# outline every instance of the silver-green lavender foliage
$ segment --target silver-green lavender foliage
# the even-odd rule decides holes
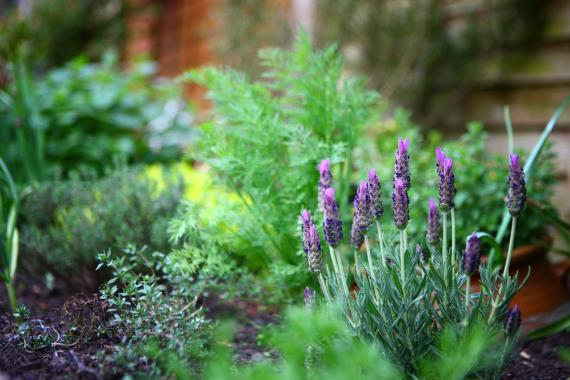
[[[401,244],[387,243],[381,239],[375,240],[366,249],[371,251],[372,260],[367,260],[354,245],[356,263],[352,269],[352,278],[344,278],[326,264],[324,269],[326,293],[331,294],[333,303],[339,304],[348,323],[359,336],[371,339],[377,343],[381,351],[405,373],[412,375],[421,374],[423,364],[439,355],[438,344],[449,334],[460,344],[473,330],[480,330],[491,339],[483,352],[469,359],[469,366],[459,378],[470,375],[493,379],[498,376],[514,344],[520,322],[520,315],[508,309],[509,302],[525,283],[526,279],[519,283],[518,275],[503,277],[492,267],[479,263],[480,242],[476,235],[471,235],[466,245],[466,257],[462,257],[460,250],[456,247],[456,255],[451,255],[452,245],[433,242],[427,246],[431,255],[426,255],[421,246],[406,240],[404,219],[408,206],[405,187],[400,177],[395,188],[396,197],[402,198],[399,212],[394,212],[394,223],[402,230],[400,237]],[[467,281],[478,270],[480,275],[480,289],[476,290]],[[341,285],[344,280],[353,285],[356,289],[348,296]],[[447,231],[443,231],[442,240],[450,240],[450,226]],[[382,261],[377,252],[381,252],[387,259]],[[448,250],[442,253],[443,246]]]

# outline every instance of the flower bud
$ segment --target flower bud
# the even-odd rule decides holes
[[[364,236],[362,232],[360,230],[357,223],[353,220],[353,222],[351,230],[351,243],[354,249],[357,250],[361,247],[364,241]]]
[[[341,222],[338,204],[335,200],[335,191],[332,187],[325,190],[324,201],[324,215],[323,228],[325,236],[325,239],[331,247],[337,247],[340,243],[343,237],[342,220]]]
[[[462,260],[462,270],[466,275],[471,276],[476,272],[479,266],[480,258],[480,241],[478,237],[474,231],[473,233],[468,239]]]
[[[409,201],[404,181],[400,178],[397,178],[395,182],[394,191],[392,198],[393,204],[393,216],[395,225],[398,229],[402,230],[406,227],[409,220],[409,214],[408,205]]]
[[[354,213],[353,224],[356,224],[359,230],[365,235],[371,223],[371,204],[370,200],[368,184],[366,181],[362,181],[359,186],[354,200]]]
[[[440,227],[439,222],[439,216],[436,205],[434,199],[430,197],[429,202],[429,206],[427,224],[427,241],[432,244],[439,241],[439,231]]]
[[[455,183],[455,179],[453,171],[453,163],[452,159],[446,157],[439,147],[436,149],[437,163],[437,168],[440,180],[439,189],[439,204],[442,211],[446,212],[450,210],[454,207],[454,197],[456,192]]]
[[[302,210],[300,216],[301,231],[303,242],[303,250],[305,254],[308,254],[309,248],[308,244],[309,238],[309,229],[312,224],[314,227],[314,222],[312,221],[310,212],[307,210]]]
[[[316,227],[313,225],[309,227],[309,231],[308,238],[309,238],[308,245],[309,250],[308,255],[308,259],[309,267],[312,272],[320,272],[322,266],[321,249],[320,238]]]
[[[307,308],[311,308],[314,306],[315,298],[315,291],[308,287],[306,287],[304,291],[304,302]]]
[[[409,160],[408,149],[410,140],[406,139],[402,140],[400,137],[398,140],[398,146],[397,150],[395,154],[394,175],[394,181],[398,178],[402,180],[404,184],[405,190],[409,189],[411,183],[409,169]]]
[[[507,197],[507,207],[510,214],[514,217],[518,216],[524,209],[526,201],[526,195],[525,174],[520,164],[518,155],[514,154],[510,154],[510,160],[508,184],[509,186]]]
[[[420,244],[416,244],[416,253],[423,264],[427,263],[429,258],[426,252]]]
[[[513,336],[518,330],[520,326],[522,318],[520,310],[518,305],[515,305],[514,307],[508,310],[505,320],[504,325],[504,329],[507,336]]]
[[[383,214],[383,205],[381,197],[381,186],[375,169],[373,167],[368,173],[368,192],[370,203],[370,213],[372,218],[376,220],[380,218]]]
[[[331,187],[332,183],[332,174],[330,170],[330,162],[327,158],[318,165],[318,169],[320,174],[320,178],[318,184],[318,210],[323,212],[324,199],[324,195],[326,190]]]

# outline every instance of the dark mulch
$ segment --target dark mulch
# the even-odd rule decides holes
[[[509,363],[501,378],[506,379],[566,379],[570,378],[570,364],[565,362],[558,356],[557,351],[562,347],[570,348],[570,331],[566,331],[549,337],[525,342],[520,353],[512,358]]]

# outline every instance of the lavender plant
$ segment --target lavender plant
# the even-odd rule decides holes
[[[425,241],[408,242],[406,231],[409,221],[411,178],[409,167],[409,140],[400,139],[395,156],[392,199],[393,207],[393,222],[399,232],[399,244],[387,244],[383,236],[380,217],[383,213],[380,190],[381,185],[373,168],[369,173],[368,179],[359,185],[354,202],[354,214],[349,245],[354,253],[354,264],[345,269],[342,256],[350,250],[341,244],[342,234],[326,240],[329,246],[331,267],[318,255],[319,283],[326,302],[340,305],[343,314],[354,331],[361,336],[373,339],[388,358],[399,365],[400,369],[411,375],[419,374],[425,361],[438,356],[438,344],[449,334],[456,336],[459,344],[475,329],[484,331],[490,338],[501,334],[478,359],[472,361],[469,372],[484,379],[497,377],[509,353],[516,343],[521,317],[518,306],[508,309],[512,297],[524,286],[526,278],[519,282],[518,274],[511,276],[509,271],[517,220],[524,208],[526,191],[523,170],[520,165],[518,156],[511,155],[507,208],[513,217],[508,255],[502,273],[481,262],[481,245],[480,234],[473,232],[466,240],[465,249],[461,252],[456,248],[454,201],[456,192],[453,162],[440,148],[436,148],[436,173],[439,178],[439,194],[437,203],[431,198],[429,202]],[[327,221],[332,213],[327,209],[328,195],[334,196],[333,184],[331,180],[324,196],[324,225],[325,237],[331,235]],[[301,215],[305,248],[311,245],[317,231],[307,233],[308,211],[304,210]],[[369,239],[371,225],[374,220],[377,225],[376,239]],[[479,273],[479,286],[475,288],[471,282]],[[361,251],[366,251],[366,264],[361,263]],[[314,267],[309,249],[309,267]],[[481,368],[484,360],[486,369]]]

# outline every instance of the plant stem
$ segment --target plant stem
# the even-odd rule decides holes
[[[448,270],[447,257],[448,254],[447,249],[447,212],[443,211],[443,222],[442,245],[442,265],[444,281],[446,288],[447,286],[447,268]]]
[[[466,297],[465,295],[466,303],[466,307],[467,313],[469,310],[470,292],[470,282],[471,278],[469,277],[467,278],[466,287]]]
[[[380,222],[377,219],[376,223],[378,235],[382,264],[385,268],[386,266],[386,259],[384,249],[383,235]]]
[[[367,256],[370,274],[374,283],[374,287],[376,298],[376,302],[378,305],[379,299],[379,293],[377,287],[377,282],[372,261],[371,253],[370,250],[368,237],[365,235],[364,237],[365,241]]]
[[[336,274],[338,278],[340,275],[340,273],[335,255],[333,248],[329,246],[329,251],[335,274]]]
[[[514,244],[517,217],[513,217],[511,223],[511,231],[510,235],[509,242],[507,257],[504,267],[503,271],[501,284],[498,291],[497,296],[492,303],[492,307],[491,312],[488,319],[488,323],[491,322],[498,306],[499,299],[500,299],[503,288],[504,279],[509,275],[509,270]]]
[[[405,234],[404,230],[400,230],[400,267],[402,282],[402,289],[404,289],[405,277],[404,256],[405,251],[404,242],[404,234]]]
[[[450,212],[451,216],[451,267],[452,275],[455,275],[456,271],[456,252],[455,247],[456,249],[455,220],[455,215],[454,208],[452,208]]]
[[[336,257],[338,266],[340,273],[342,285],[341,285],[343,288],[346,296],[348,298],[349,294],[348,288],[346,282],[346,277],[344,271],[343,264],[340,256],[337,251],[334,250],[332,246],[329,246],[332,255]]]
[[[5,282],[5,286],[7,291],[8,296],[10,305],[11,308],[13,313],[15,313],[17,309],[17,301],[14,287],[12,282]]]
[[[318,277],[319,283],[321,287],[321,291],[322,291],[324,295],[326,300],[330,303],[331,302],[331,298],[327,288],[321,272],[319,272]]]

